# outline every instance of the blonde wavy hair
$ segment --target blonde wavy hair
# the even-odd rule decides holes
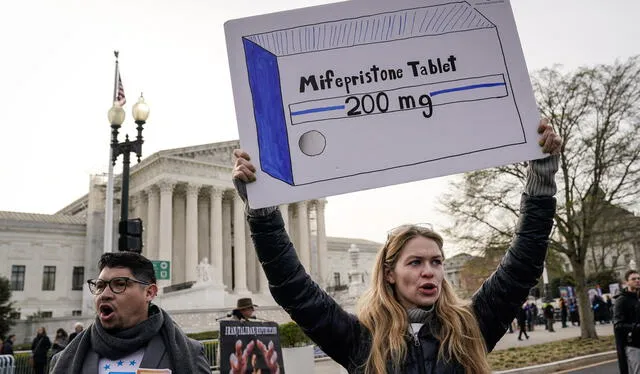
[[[378,253],[372,273],[371,286],[359,300],[358,315],[359,320],[372,334],[371,349],[364,367],[366,374],[386,374],[386,363],[390,360],[394,368],[399,369],[406,358],[409,323],[407,313],[396,297],[394,288],[385,278],[386,269],[394,269],[401,251],[409,240],[418,236],[434,240],[437,244],[444,259],[442,236],[430,229],[420,226],[408,225],[392,231],[382,250]],[[439,297],[435,304],[435,314],[439,321],[440,331],[436,333],[436,337],[441,343],[438,355],[439,360],[458,362],[465,368],[465,372],[475,374],[492,372],[487,360],[487,350],[475,315],[469,302],[461,300],[455,293],[451,285],[444,278]]]

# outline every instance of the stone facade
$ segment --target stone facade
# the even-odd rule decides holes
[[[207,330],[216,325],[215,319],[233,307],[238,297],[251,296],[265,314],[267,319],[284,322],[289,319],[269,295],[266,279],[254,252],[243,212],[244,206],[231,184],[232,150],[240,146],[236,141],[160,151],[131,168],[130,178],[129,218],[140,217],[143,221],[143,255],[153,260],[170,260],[172,278],[168,281],[158,281],[163,290],[155,302],[169,311],[187,332]],[[0,212],[0,273],[10,279],[15,289],[12,294],[22,321],[13,329],[20,341],[33,335],[38,325],[45,325],[51,332],[60,327],[70,330],[76,321],[92,322],[93,300],[86,286],[86,280],[98,276],[97,259],[105,252],[104,243],[106,180],[105,176],[91,176],[88,193],[52,215],[9,212]],[[367,251],[358,240],[326,237],[324,217],[325,199],[280,205],[287,228],[301,260],[317,283],[325,287],[335,266],[344,280],[348,279],[348,269],[338,268],[349,263],[347,251],[353,242]],[[117,244],[117,223],[120,210],[119,193],[120,176],[115,177],[113,243]],[[200,279],[203,263],[208,268],[206,280]],[[380,244],[370,242],[372,259]],[[363,272],[368,272],[371,264],[361,260]]]

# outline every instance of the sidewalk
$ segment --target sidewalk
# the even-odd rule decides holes
[[[529,336],[528,340],[523,338],[522,342],[517,339],[520,330],[514,330],[514,333],[506,333],[493,350],[501,350],[516,347],[521,347],[546,343],[554,341],[579,337],[580,335],[580,326],[570,326],[566,328],[562,328],[560,323],[555,323],[554,328],[556,332],[552,333],[547,332],[544,328],[544,325],[536,325],[534,331],[528,332]],[[610,323],[602,325],[596,324],[596,331],[599,336],[604,336],[613,335],[613,325]]]

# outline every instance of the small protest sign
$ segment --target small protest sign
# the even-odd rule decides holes
[[[251,322],[230,320],[220,321],[220,372],[236,374],[284,374],[284,368],[278,332],[278,325],[274,322]]]

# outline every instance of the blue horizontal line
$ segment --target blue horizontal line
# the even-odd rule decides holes
[[[345,105],[337,105],[339,106],[334,106],[324,107],[314,108],[292,112],[291,114],[292,116],[320,112],[328,111],[345,109]]]
[[[459,91],[475,89],[479,88],[483,88],[499,86],[505,86],[505,82],[502,82],[498,83],[493,83],[479,84],[464,86],[453,88],[445,89],[437,91],[430,92],[430,96],[434,96],[446,93]]]

